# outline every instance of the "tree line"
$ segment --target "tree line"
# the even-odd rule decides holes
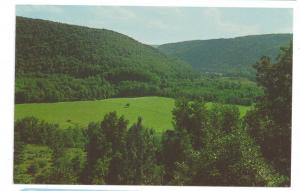
[[[26,74],[17,76],[15,86],[15,103],[30,103],[53,102],[88,100],[122,97],[159,96],[175,98],[186,97],[190,99],[203,99],[208,102],[214,102],[230,104],[247,105],[251,105],[256,102],[256,97],[262,95],[262,90],[253,82],[244,79],[228,78],[211,75],[205,75],[190,79],[181,79],[173,80],[161,79],[154,81],[139,81],[131,80],[117,81],[117,78],[112,82],[100,76],[95,76],[82,79],[75,78],[67,75],[61,74],[52,75],[42,74],[33,76],[31,75]],[[134,75],[130,73],[127,75],[131,76]]]

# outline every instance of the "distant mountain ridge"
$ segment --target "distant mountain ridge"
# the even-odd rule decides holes
[[[224,39],[196,40],[164,44],[159,46],[158,49],[166,54],[180,59],[192,65],[194,69],[204,72],[223,73],[221,74],[233,75],[252,76],[254,75],[254,71],[252,67],[261,56],[270,56],[274,62],[276,57],[280,51],[280,47],[284,46],[288,46],[292,39],[292,34],[266,34],[264,35],[255,35],[232,38]]]

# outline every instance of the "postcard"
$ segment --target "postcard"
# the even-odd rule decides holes
[[[295,127],[292,121],[295,82],[293,69],[295,44],[294,6],[279,7],[209,6],[118,5],[100,4],[20,4],[14,4],[15,11],[13,26],[14,30],[13,119],[11,123],[13,135],[13,159],[11,183],[24,191],[100,191],[112,188],[122,190],[128,188],[135,190],[149,186],[159,186],[153,189],[166,188],[170,186],[223,188],[238,187],[291,187],[295,178],[292,174],[292,131]],[[290,0],[290,5],[297,4]]]

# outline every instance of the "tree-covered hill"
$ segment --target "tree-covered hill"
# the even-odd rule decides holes
[[[292,38],[292,34],[267,34],[265,35],[256,35],[225,39],[199,40],[188,41],[175,43],[165,44],[158,47],[161,51],[167,54],[181,59],[192,65],[194,69],[205,72],[220,73],[227,75],[253,77],[255,76],[255,72],[252,66],[259,59],[263,56],[268,56],[275,60],[280,51],[280,47],[289,45]]]
[[[244,105],[251,105],[261,92],[254,83],[244,83],[242,79],[221,78],[215,75],[202,74],[194,71],[191,65],[179,59],[166,55],[156,48],[141,43],[125,35],[105,29],[97,29],[60,23],[45,20],[16,17],[16,70],[15,99],[16,103],[69,101],[103,99],[117,97],[159,96],[175,98],[185,96],[193,99],[201,97],[206,101],[221,102]]]
[[[115,96],[130,96],[157,95],[158,90],[161,90],[164,83],[176,79],[188,78],[192,70],[190,65],[183,62],[178,59],[170,58],[151,46],[143,44],[125,35],[112,31],[104,29],[97,29],[60,23],[37,19],[33,19],[21,17],[16,17],[16,103],[33,102],[46,102],[70,100],[95,99],[100,99]]]
[[[181,75],[186,75],[186,72],[190,70],[189,65],[169,58],[151,46],[145,45],[129,37],[116,32],[104,29],[97,29],[71,25],[42,20],[16,17],[16,75],[26,73],[61,74],[67,74],[71,76],[80,78],[100,75],[106,79],[121,80],[127,80],[127,78],[132,78],[138,81],[148,80],[156,81],[157,78],[166,77],[166,78]]]

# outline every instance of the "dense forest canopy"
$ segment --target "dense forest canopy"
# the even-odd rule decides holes
[[[193,71],[191,65],[175,58],[170,58],[153,47],[142,44],[129,37],[116,32],[103,29],[96,29],[59,23],[36,19],[16,17],[16,92],[15,97],[16,103],[69,101],[101,99],[115,97],[160,96],[177,98],[183,96],[191,98],[203,98],[207,101],[211,101],[234,104],[251,105],[262,92],[253,82],[240,78],[222,78],[218,75],[210,74],[209,75]]]
[[[131,92],[135,89],[140,89],[143,94],[154,92],[152,89],[158,89],[162,79],[167,80],[175,78],[185,78],[190,75],[191,71],[190,66],[175,59],[171,59],[161,53],[156,49],[150,46],[142,44],[127,36],[111,31],[103,29],[95,29],[46,21],[42,20],[17,17],[16,24],[16,102],[41,102],[71,100],[76,100],[96,98],[105,98],[121,94],[127,91]],[[127,82],[132,82],[129,86]]]
[[[66,74],[75,77],[84,78],[99,75],[105,79],[124,80],[133,80],[131,79],[126,79],[128,73],[132,74],[132,78],[138,81],[155,81],[155,78],[161,77],[170,78],[175,76],[184,77],[190,70],[190,66],[175,59],[169,58],[156,49],[138,42],[128,36],[112,31],[104,29],[96,29],[47,21],[43,20],[23,18],[24,17],[16,17],[16,74],[32,73],[51,74]]]
[[[268,34],[264,35],[255,35],[239,37],[228,39],[197,40],[183,42],[164,44],[159,46],[158,49],[167,54],[180,59],[191,64],[193,68],[203,72],[218,73],[231,76],[242,76],[253,79],[255,78],[255,71],[251,66],[262,56],[268,56],[274,62],[279,52],[280,47],[284,46],[288,46],[292,38],[292,34]]]

